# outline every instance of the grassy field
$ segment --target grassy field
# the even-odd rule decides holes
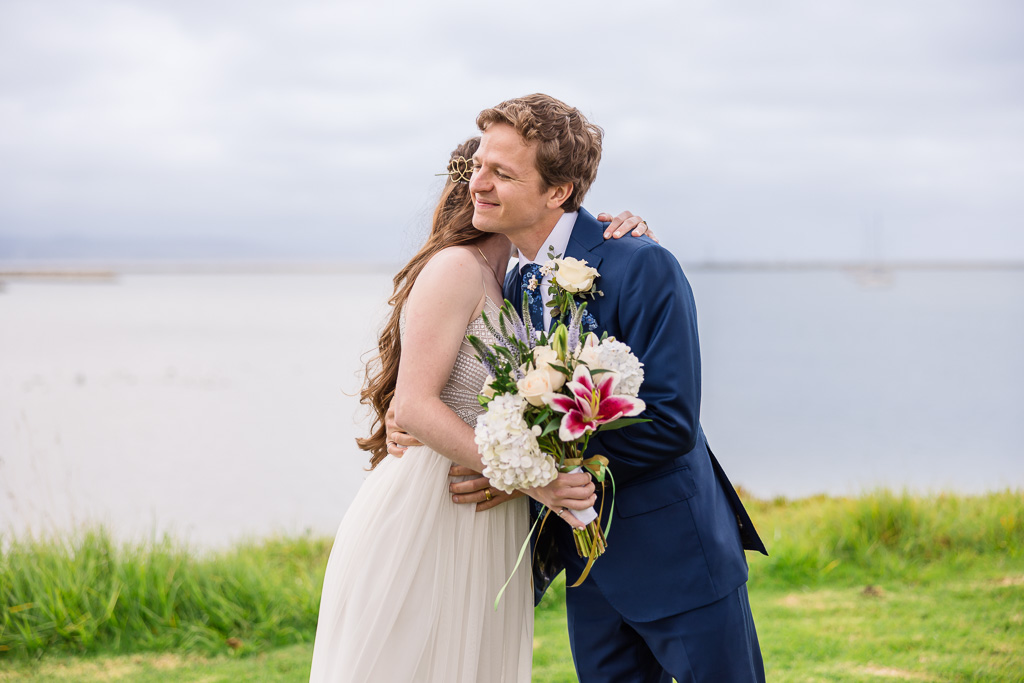
[[[751,557],[750,595],[770,681],[1024,681],[1024,494],[1013,491],[974,497],[944,495],[921,497],[880,492],[850,499],[824,498],[749,502],[750,511],[772,552],[771,558]],[[102,531],[92,531],[67,542],[54,540],[6,540],[0,567],[0,681],[293,681],[307,679],[321,581],[330,540],[305,538],[280,539],[242,545],[221,554],[196,556],[169,540],[128,548],[116,546]],[[564,585],[556,584],[537,613],[533,680],[543,682],[574,681],[564,622]]]

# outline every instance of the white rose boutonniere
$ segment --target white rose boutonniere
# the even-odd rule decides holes
[[[554,259],[554,281],[565,290],[571,293],[585,293],[591,290],[598,275],[597,269],[588,266],[586,262],[572,257]]]
[[[550,308],[552,319],[560,319],[572,328],[578,327],[579,321],[569,324],[568,316],[574,314],[579,304],[578,300],[593,300],[598,296],[603,296],[602,292],[597,289],[596,282],[600,275],[597,269],[588,265],[587,261],[571,257],[558,256],[551,251],[549,255],[549,259],[541,269],[543,275],[549,279],[549,300],[546,306]],[[582,317],[587,330],[593,330],[596,326],[593,316],[585,312]]]

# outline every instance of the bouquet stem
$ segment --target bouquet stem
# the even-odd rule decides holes
[[[606,541],[600,523],[600,517],[590,522],[583,529],[574,529],[573,533],[577,551],[580,557],[593,558],[598,557],[604,553],[607,547]]]

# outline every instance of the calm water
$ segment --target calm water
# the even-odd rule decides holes
[[[390,288],[389,274],[266,275],[128,275],[112,283],[9,282],[0,296],[0,528],[25,533],[99,520],[130,538],[168,530],[201,546],[277,531],[332,533],[364,475],[365,456],[352,445],[364,419],[356,398],[361,355],[372,346]],[[700,316],[704,369],[703,423],[714,449],[734,481],[760,496],[854,493],[875,487],[976,492],[1024,485],[1024,271],[897,271],[888,282],[867,283],[841,271],[778,272],[690,271]]]

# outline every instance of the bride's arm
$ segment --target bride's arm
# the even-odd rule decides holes
[[[469,322],[480,309],[483,300],[480,284],[480,268],[472,254],[465,249],[445,249],[433,257],[420,273],[405,305],[406,322],[393,406],[396,422],[421,442],[459,464],[479,470],[483,467],[473,439],[473,430],[440,400],[441,391],[447,382]]]

